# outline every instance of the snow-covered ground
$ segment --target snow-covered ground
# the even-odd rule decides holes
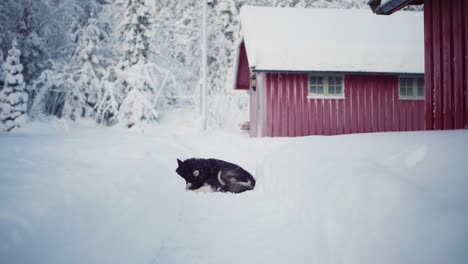
[[[147,128],[144,133],[118,128],[103,128],[81,122],[77,124],[53,120],[45,123],[32,123],[17,132],[0,134],[0,263],[81,263],[146,263],[373,263],[468,263],[468,130],[424,132],[367,134],[328,137],[280,138],[253,139],[237,131],[214,131],[200,132],[192,122],[166,122],[157,127]],[[257,185],[254,191],[238,194],[189,192],[185,190],[185,183],[175,172],[177,165],[176,158],[186,159],[190,157],[215,157],[240,164],[257,178]]]

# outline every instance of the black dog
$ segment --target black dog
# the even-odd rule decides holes
[[[256,183],[251,174],[239,166],[225,161],[214,159],[200,159],[192,158],[184,161],[177,159],[178,165],[176,171],[186,182],[186,189],[191,190],[196,190],[204,186],[209,186],[212,191],[239,193],[253,189]]]

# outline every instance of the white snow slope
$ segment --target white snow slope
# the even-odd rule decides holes
[[[67,124],[60,120],[46,123],[32,123],[16,132],[0,134],[0,263],[87,263],[316,263],[426,263],[468,263],[468,130],[450,131],[366,134],[328,137],[280,138],[255,139],[234,131],[215,131],[201,132],[186,122],[164,124],[141,133],[117,128],[104,128],[83,124]],[[238,194],[190,192],[185,190],[185,183],[175,172],[178,157],[184,159],[192,156],[221,158],[241,165],[256,177],[257,185],[254,191]]]

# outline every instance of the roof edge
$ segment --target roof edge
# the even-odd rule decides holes
[[[408,5],[416,5],[423,4],[424,1],[420,0],[392,0],[388,1],[383,4],[381,4],[382,0],[369,0],[367,4],[369,5],[374,13],[381,15],[389,15],[407,6]]]
[[[357,74],[376,75],[424,75],[424,72],[388,72],[366,71],[335,71],[313,70],[276,70],[260,69],[256,69],[252,72],[256,72],[260,73],[264,72],[277,73],[314,73],[335,74]]]

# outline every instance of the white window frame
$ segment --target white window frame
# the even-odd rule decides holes
[[[344,75],[342,74],[325,74],[315,73],[311,73],[309,74],[308,75],[308,94],[307,98],[310,99],[345,99],[345,88]],[[311,93],[310,85],[311,87],[310,78],[312,77],[322,77],[324,81],[323,84],[323,94]],[[329,88],[329,77],[341,77],[341,94],[328,94]]]
[[[399,100],[425,100],[425,83],[424,76],[406,75],[400,75],[398,81],[398,90]],[[412,90],[412,95],[402,95],[401,92],[401,85],[402,79],[408,79],[412,81],[411,92]],[[418,97],[417,93],[418,87],[418,83],[419,79],[423,81],[423,95]]]

